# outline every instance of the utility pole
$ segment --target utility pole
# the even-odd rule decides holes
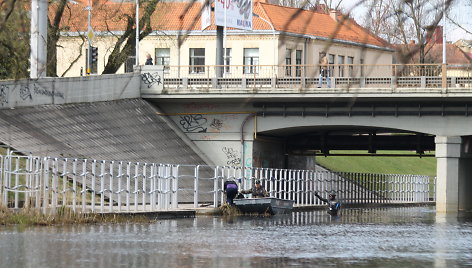
[[[87,63],[86,70],[86,75],[90,75],[91,74],[91,70],[92,52],[92,45],[93,33],[91,23],[91,11],[92,9],[91,0],[88,0],[88,6],[84,9],[88,11],[88,33],[87,31],[88,45]]]
[[[48,0],[32,0],[31,5],[31,27],[30,32],[31,36],[30,45],[31,49],[30,56],[30,78],[35,79],[47,76],[46,75],[47,63],[47,22]]]
[[[442,45],[443,43],[443,49],[442,54],[443,52],[442,72],[442,88],[447,88],[447,60],[446,51],[447,53],[446,46],[447,45],[446,38],[446,19],[447,15],[446,4],[446,0],[443,0],[443,40]]]
[[[135,49],[135,65],[138,66],[139,66],[139,29],[139,0],[136,0],[136,32]]]

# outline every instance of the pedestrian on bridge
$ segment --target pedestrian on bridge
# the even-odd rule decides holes
[[[316,190],[314,195],[322,201],[328,204],[328,209],[327,211],[329,215],[335,216],[337,215],[341,207],[341,205],[336,199],[336,194],[333,192],[329,194],[328,199],[322,198]]]
[[[153,60],[150,54],[148,52],[146,55],[146,60],[145,65],[153,65]]]
[[[320,53],[320,70],[319,83],[318,88],[320,88],[322,87],[323,77],[325,77],[327,81],[327,86],[329,89],[331,85],[330,82],[330,77],[329,62],[326,53],[324,51]]]

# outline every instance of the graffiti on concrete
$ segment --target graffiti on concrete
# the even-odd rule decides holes
[[[250,156],[253,154],[248,154],[245,159],[244,163],[246,167],[252,167],[253,165],[253,158]],[[248,142],[245,142],[244,145],[244,151],[247,152],[252,152],[252,144]]]
[[[9,87],[5,85],[1,85],[0,88],[0,105],[3,106],[7,104],[8,104],[8,97]]]
[[[207,120],[204,116],[200,114],[196,114],[194,115],[186,115],[180,116],[180,122],[179,122],[183,129],[188,132],[200,133],[207,132],[207,128],[203,126],[206,124]]]
[[[221,129],[223,126],[223,122],[220,120],[215,118],[210,125],[210,127],[217,130],[221,130]]]
[[[40,85],[34,84],[33,85],[33,92],[34,94],[47,96],[54,97],[58,97],[64,99],[64,94],[61,92],[51,90],[38,86]]]
[[[148,73],[143,73],[141,74],[141,78],[144,84],[149,88],[156,84],[159,85],[162,83],[161,77],[157,72],[150,74],[152,73],[146,72]]]
[[[225,155],[227,159],[227,160],[226,164],[232,166],[240,166],[241,162],[240,156],[239,158],[238,155],[239,155],[238,151],[228,147],[223,147],[222,150]]]
[[[20,98],[23,100],[27,100],[27,99],[31,100],[33,99],[32,94],[30,88],[26,85],[22,85],[20,88]]]

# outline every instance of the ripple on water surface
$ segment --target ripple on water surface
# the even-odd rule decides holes
[[[408,207],[396,208],[344,209],[339,217],[331,217],[323,211],[295,212],[289,215],[266,217],[202,217],[159,221],[149,224],[92,225],[23,228],[11,227],[0,229],[0,256],[2,260],[0,267],[17,267],[21,266],[50,267],[80,266],[97,267],[283,267],[291,266],[306,267],[344,266],[383,267],[428,267],[463,266],[472,264],[472,224],[470,219],[457,219],[437,220],[434,207]]]

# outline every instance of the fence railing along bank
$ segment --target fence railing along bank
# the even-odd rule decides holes
[[[319,86],[320,72],[320,65],[212,65],[191,65],[187,66],[164,66],[163,80],[164,88],[170,89],[177,88],[251,88],[283,88],[292,87],[315,88]],[[360,64],[329,64],[329,71],[331,82],[331,87],[336,88],[424,88],[464,87],[468,88],[472,87],[472,65],[413,64],[380,64],[376,65]],[[326,87],[326,77],[323,81],[323,87]]]
[[[176,165],[152,163],[134,163],[122,161],[115,161],[6,155],[0,157],[0,203],[11,208],[33,207],[42,209],[43,213],[66,205],[76,212],[132,212],[177,209],[184,204],[193,204],[193,207],[208,206],[219,207],[224,201],[223,184],[226,179],[235,179],[244,190],[250,188],[254,179],[259,179],[272,197],[295,200],[297,206],[320,205],[320,201],[314,197],[314,191],[318,191],[323,195],[333,191],[337,193],[339,200],[346,204],[383,203],[404,203],[434,201],[435,196],[434,179],[426,176],[320,172],[321,171],[256,168],[249,168],[195,165]]]

